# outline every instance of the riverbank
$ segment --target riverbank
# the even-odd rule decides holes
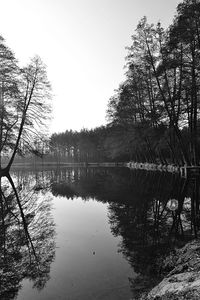
[[[91,167],[124,167],[125,165],[125,163],[121,162],[110,162],[92,163],[87,163],[81,162],[79,163],[55,162],[38,161],[36,163],[32,162],[29,162],[25,161],[27,162],[15,162],[13,163],[13,167],[46,167],[44,166],[51,167]],[[5,166],[6,166],[6,164],[2,165]]]
[[[46,161],[41,159],[36,161],[31,161],[23,160],[19,162],[19,161],[13,163],[13,167],[23,167],[27,168],[28,167],[50,167],[54,166],[59,167],[127,167],[131,169],[135,169],[137,170],[139,169],[149,171],[156,171],[174,173],[180,174],[181,176],[186,178],[192,175],[192,176],[196,175],[200,176],[200,166],[188,166],[186,165],[182,166],[178,166],[171,164],[166,165],[151,163],[147,163],[131,162],[133,161],[127,162],[67,162],[59,161],[61,162],[50,161]],[[3,165],[5,168],[7,165],[4,160]]]
[[[125,164],[128,167],[134,169],[140,169],[152,171],[165,171],[173,173],[179,173],[180,171],[180,167],[171,164],[167,165],[151,163],[143,163],[133,162],[129,162]]]
[[[131,169],[138,169],[150,171],[161,171],[173,173],[180,173],[180,175],[186,166],[177,166],[173,164],[160,164],[144,162],[136,162],[132,161],[126,162],[68,162],[60,160],[56,161],[54,161],[43,158],[36,157],[35,159],[28,159],[26,158],[18,160],[15,160],[13,164],[14,167],[23,167],[32,166],[30,167],[39,166],[65,166],[69,167],[73,166],[84,167],[127,167]],[[2,166],[6,166],[9,160],[2,159]]]
[[[188,243],[183,247],[174,251],[162,261],[161,266],[161,271],[164,277],[162,281],[149,292],[142,295],[138,300],[175,300],[196,299],[200,299],[200,240],[198,239],[192,241]]]
[[[153,171],[165,171],[173,173],[179,173],[180,171],[180,167],[173,165],[165,165],[150,163],[127,162],[64,162],[60,161],[56,162],[52,161],[45,161],[41,159],[35,162],[29,162],[25,161],[19,162],[14,162],[13,166],[15,167],[32,166],[65,166],[72,167],[70,166],[87,167],[127,167],[133,169],[139,169]]]

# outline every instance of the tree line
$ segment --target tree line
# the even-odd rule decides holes
[[[122,139],[124,129],[120,126],[103,126],[90,130],[84,129],[79,132],[70,130],[66,130],[65,132],[52,135],[50,139],[49,145],[50,155],[52,159],[57,161],[74,162],[98,162],[121,161],[125,161],[129,159],[129,154],[125,151],[124,144],[126,142],[126,138]]]
[[[183,165],[199,165],[200,155],[199,121],[200,99],[200,0],[185,0],[177,6],[177,12],[171,25],[165,31],[160,22],[155,25],[149,24],[145,16],[140,20],[132,37],[132,44],[127,48],[125,80],[119,85],[114,94],[109,100],[107,112],[108,124],[104,127],[97,128],[92,130],[83,130],[79,132],[68,131],[58,134],[52,134],[50,142],[51,152],[55,156],[73,161],[115,161],[120,160],[125,161],[130,160],[142,162]]]

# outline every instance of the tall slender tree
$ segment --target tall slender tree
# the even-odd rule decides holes
[[[30,151],[34,150],[34,145],[33,141],[37,138],[39,139],[41,134],[44,134],[45,123],[50,114],[50,108],[51,106],[49,101],[51,97],[50,92],[50,85],[47,78],[46,68],[41,59],[37,56],[34,57],[28,65],[24,68],[19,67],[13,53],[5,44],[4,39],[0,36],[0,158],[7,153],[9,157],[9,161],[6,167],[3,168],[0,163],[0,176],[8,173],[17,153],[22,153],[22,148]]]

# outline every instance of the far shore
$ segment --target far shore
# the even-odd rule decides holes
[[[31,168],[40,167],[95,167],[127,167],[131,169],[137,169],[149,171],[154,171],[174,173],[180,174],[183,177],[188,177],[188,175],[192,174],[192,175],[196,174],[200,175],[200,166],[179,166],[172,164],[162,164],[138,162],[128,161],[130,162],[76,162],[50,161],[46,161],[41,159],[34,161],[32,159],[29,163],[27,160],[22,161],[14,162],[12,168],[28,168],[33,167]],[[7,166],[4,162],[3,167]]]

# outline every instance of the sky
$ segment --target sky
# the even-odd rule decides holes
[[[108,102],[114,91],[125,78],[124,73],[125,57],[127,53],[125,47],[131,45],[131,37],[140,19],[145,15],[149,22],[157,23],[159,20],[165,28],[172,22],[179,0],[52,0],[0,0],[1,13],[0,22],[0,33],[6,41],[6,45],[11,48],[21,65],[26,65],[33,56],[38,54],[47,66],[48,78],[51,82],[53,95],[52,104],[52,119],[49,132],[63,132],[70,129],[79,131],[84,128],[90,129],[106,124],[106,111]]]

